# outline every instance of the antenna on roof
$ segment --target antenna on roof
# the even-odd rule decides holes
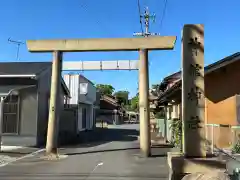
[[[19,53],[20,45],[25,44],[24,42],[12,40],[11,38],[8,38],[8,42],[12,43],[17,45],[17,49],[16,60],[19,61]]]

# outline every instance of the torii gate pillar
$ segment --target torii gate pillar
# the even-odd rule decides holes
[[[140,124],[140,148],[142,152],[143,155],[147,157],[151,155],[150,146],[150,133],[149,129],[150,125],[150,121],[149,102],[149,81],[148,62],[148,50],[144,49],[139,51],[140,58],[139,59],[139,104]]]

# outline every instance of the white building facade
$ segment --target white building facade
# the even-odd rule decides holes
[[[66,74],[63,76],[66,84],[69,89],[71,98],[65,103],[72,105],[77,105],[78,109],[78,131],[91,130],[95,127],[95,109],[94,104],[96,101],[96,88],[92,82],[83,76],[79,74]]]

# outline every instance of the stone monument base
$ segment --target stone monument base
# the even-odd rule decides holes
[[[182,153],[176,152],[168,152],[168,163],[170,171],[169,178],[169,179],[174,180],[180,180],[186,175],[196,173],[200,173],[219,172],[225,172],[226,170],[226,162],[222,160],[220,160],[216,157],[212,156],[201,158],[186,158]]]

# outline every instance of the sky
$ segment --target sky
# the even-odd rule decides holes
[[[17,46],[8,42],[8,38],[24,42],[29,39],[56,39],[79,38],[106,38],[133,37],[133,33],[141,31],[138,11],[137,0],[51,0],[8,0],[0,2],[0,61],[16,61],[16,54]],[[166,76],[180,70],[181,66],[181,46],[180,42],[182,29],[185,24],[204,24],[205,28],[205,66],[227,56],[239,51],[240,33],[240,14],[238,13],[240,5],[240,0],[203,0],[199,1],[187,0],[168,0],[165,14],[163,17],[164,0],[140,0],[141,8],[143,13],[145,5],[149,7],[150,12],[156,14],[156,21],[150,24],[150,31],[159,33],[163,36],[172,35],[177,36],[177,40],[174,50],[168,51],[149,51],[149,71],[150,85],[158,83]],[[128,90],[131,97],[137,93],[138,71],[84,71],[79,73],[86,77],[94,83],[111,84],[116,90]],[[138,52],[88,52],[84,53],[64,53],[64,61],[95,60],[135,60],[139,58]],[[20,47],[20,61],[51,61],[52,57],[51,53],[29,53],[25,44]],[[162,27],[160,24],[162,17],[163,19]]]

